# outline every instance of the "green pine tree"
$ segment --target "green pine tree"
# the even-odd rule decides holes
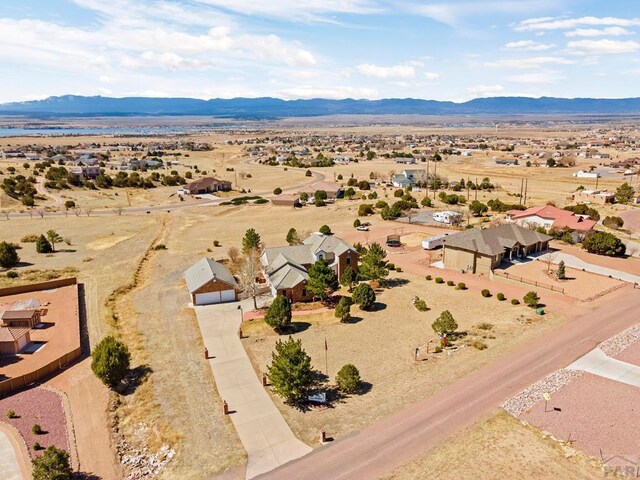
[[[558,268],[556,274],[558,279],[565,279],[566,277],[566,271],[565,262],[561,260],[558,265]]]
[[[331,268],[325,259],[318,259],[308,270],[308,277],[307,289],[316,299],[325,300],[338,288],[338,281],[335,273]]]
[[[265,323],[272,327],[276,332],[281,333],[290,325],[292,317],[291,305],[288,299],[281,295],[276,297],[268,309],[265,318]]]
[[[32,475],[34,480],[72,480],[72,471],[69,453],[64,450],[56,448],[55,446],[50,446],[44,451],[43,455],[37,457],[32,461],[33,469]]]
[[[434,331],[439,334],[445,334],[449,335],[454,333],[457,329],[458,325],[451,313],[447,309],[441,313],[437,319],[433,322],[432,327]]]
[[[349,297],[343,296],[345,297],[341,297],[335,309],[335,317],[340,319],[341,322],[348,322],[351,317],[350,313],[350,309],[352,302]]]
[[[260,249],[261,243],[261,238],[259,234],[252,228],[251,228],[246,231],[242,241],[243,251],[246,253],[253,249]]]
[[[92,353],[92,357],[91,368],[95,375],[106,385],[113,388],[121,382],[129,371],[130,361],[130,354],[126,345],[120,341],[111,336],[107,336],[97,345]]]
[[[300,340],[294,340],[290,336],[286,341],[280,340],[276,342],[275,349],[272,353],[272,362],[268,369],[268,377],[274,392],[284,398],[287,402],[292,403],[300,402],[304,399],[313,383],[313,372],[311,366],[311,360],[303,348]]]
[[[360,258],[359,272],[362,278],[369,280],[380,280],[388,276],[388,270],[386,267],[387,262],[385,261],[386,254],[385,250],[377,243],[373,243],[368,249],[366,253]]]
[[[354,303],[358,305],[361,310],[367,310],[371,309],[374,305],[376,301],[376,297],[375,293],[373,289],[369,284],[365,283],[361,283],[354,289],[352,297]]]
[[[51,244],[44,235],[40,235],[37,240],[36,243],[36,249],[37,253],[52,253],[53,249]]]

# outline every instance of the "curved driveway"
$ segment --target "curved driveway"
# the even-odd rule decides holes
[[[0,429],[0,478],[3,480],[22,480],[23,478],[16,453],[10,440],[6,434]]]

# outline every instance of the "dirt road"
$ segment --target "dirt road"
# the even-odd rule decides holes
[[[500,403],[529,385],[557,369],[565,366],[594,348],[597,344],[637,322],[635,311],[640,305],[640,292],[629,287],[616,292],[588,313],[571,320],[547,336],[538,339],[443,390],[437,394],[382,420],[368,428],[257,478],[263,479],[294,480],[314,479],[320,477],[328,480],[371,479],[377,478],[432,447],[456,431],[469,425],[481,415],[492,410]]]

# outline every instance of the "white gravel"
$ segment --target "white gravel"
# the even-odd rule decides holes
[[[617,356],[640,339],[640,324],[637,324],[601,343],[599,347],[605,354],[611,357]]]
[[[520,393],[503,403],[501,407],[516,417],[530,409],[538,402],[544,400],[543,393],[547,393],[552,394],[558,391],[572,380],[581,376],[582,372],[573,370],[561,369],[551,374],[543,379],[528,387]]]

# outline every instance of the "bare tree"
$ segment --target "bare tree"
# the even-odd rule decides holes
[[[419,213],[419,210],[411,208],[405,212],[405,216],[407,217],[409,225],[410,224],[412,223],[412,219]]]
[[[551,252],[551,251],[544,256],[544,260],[547,265],[547,272],[549,275],[551,267],[555,260],[558,256],[559,252],[555,251]]]
[[[10,219],[9,214],[9,212],[7,211],[3,211],[4,217],[5,215],[6,220],[9,220]]]
[[[260,286],[259,277],[261,274],[262,267],[260,259],[260,252],[255,249],[251,249],[242,259],[238,275],[240,285],[246,295],[253,298],[254,309],[257,309],[257,303],[256,298],[258,295]]]
[[[74,213],[76,217],[79,217],[82,212],[80,208],[74,208],[73,210],[73,214]]]
[[[45,213],[44,209],[40,208],[36,210],[37,214],[41,217],[39,218],[43,218]]]
[[[227,254],[229,261],[228,267],[232,274],[238,274],[241,266],[242,260],[241,254],[239,249],[235,247],[230,247],[227,252]]]
[[[123,207],[119,205],[114,208],[113,207],[113,212],[118,215],[121,215],[123,210]]]
[[[89,217],[93,210],[94,209],[88,208],[87,209],[86,207],[85,212],[87,216],[88,217]]]

